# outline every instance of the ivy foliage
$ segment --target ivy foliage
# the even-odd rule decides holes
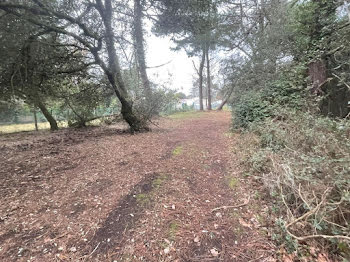
[[[281,108],[288,108],[301,109],[306,103],[306,94],[304,86],[305,81],[301,75],[305,71],[305,67],[299,65],[293,67],[291,70],[281,73],[278,79],[267,84],[265,88],[261,88],[259,91],[253,90],[245,93],[232,105],[233,109],[233,124],[234,128],[247,128],[251,123],[260,122],[269,117],[277,117]]]

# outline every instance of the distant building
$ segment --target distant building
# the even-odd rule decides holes
[[[181,99],[177,105],[176,104],[176,109],[180,110],[185,109],[190,109],[199,110],[200,108],[199,98],[191,98],[189,99]],[[217,100],[213,102],[212,103],[212,108],[215,109],[219,107],[219,106],[222,102],[222,100]],[[207,104],[206,99],[203,99],[203,104],[205,110],[207,108]]]

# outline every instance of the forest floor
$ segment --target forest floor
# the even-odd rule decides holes
[[[262,186],[242,173],[234,149],[237,136],[229,132],[230,116],[229,112],[212,112],[208,113],[183,113],[159,120],[159,125],[150,132],[133,135],[116,126],[91,128],[79,130],[63,130],[53,133],[45,132],[0,135],[0,200],[0,261],[180,261],[275,261],[276,248],[268,236],[268,208],[264,201]]]

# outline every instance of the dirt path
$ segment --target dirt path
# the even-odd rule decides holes
[[[54,134],[30,135],[9,135],[0,137],[1,160],[0,181],[1,185],[0,230],[0,261],[232,261],[273,261],[274,246],[269,242],[265,229],[266,223],[263,215],[266,209],[259,195],[259,186],[241,176],[232,148],[235,139],[228,135],[230,115],[224,112],[182,114],[171,120],[161,120],[160,127],[151,132],[133,136],[122,132],[116,133],[114,128],[96,128],[85,131],[62,131]]]

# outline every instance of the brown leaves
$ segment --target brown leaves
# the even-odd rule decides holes
[[[32,256],[39,261],[91,259],[85,255],[90,254],[100,261],[112,261],[124,257],[141,257],[146,261],[182,261],[187,258],[196,261],[204,261],[203,258],[231,261],[234,255],[236,261],[246,261],[267,256],[273,249],[273,245],[268,245],[268,240],[260,235],[255,222],[250,219],[253,215],[243,206],[237,210],[226,208],[210,212],[215,208],[237,202],[250,191],[251,184],[242,184],[233,191],[225,185],[225,177],[232,162],[229,145],[230,138],[224,135],[229,126],[230,116],[226,113],[203,113],[203,117],[172,122],[166,119],[162,124],[162,129],[156,129],[151,133],[143,133],[133,136],[122,133],[112,128],[101,128],[77,131],[65,130],[50,134],[42,134],[40,138],[24,137],[23,143],[31,145],[24,147],[7,147],[7,156],[9,160],[3,168],[4,177],[13,182],[5,184],[9,192],[2,198],[1,216],[6,222],[0,229],[0,235],[8,233],[8,238],[3,242],[0,259],[16,260],[17,254],[11,250],[18,250],[19,246],[27,249],[28,257]],[[95,235],[105,225],[107,229],[115,228],[121,219],[133,222],[119,233],[117,241],[112,242],[112,236],[108,236],[104,244],[92,243]],[[129,195],[141,181],[155,173],[167,175],[169,179],[162,181],[158,180],[144,186],[154,188],[150,191],[145,190]],[[48,225],[34,236],[28,235],[28,239],[22,240],[26,236],[25,231],[31,232],[44,225]],[[173,158],[172,153],[177,144],[183,145],[182,153]],[[121,216],[120,207],[123,203],[127,216]],[[135,203],[144,204],[143,208],[139,208]],[[103,234],[97,242],[104,241]],[[144,193],[152,191],[152,197]],[[237,213],[239,219],[234,216],[233,211]],[[101,251],[106,247],[108,252]]]

